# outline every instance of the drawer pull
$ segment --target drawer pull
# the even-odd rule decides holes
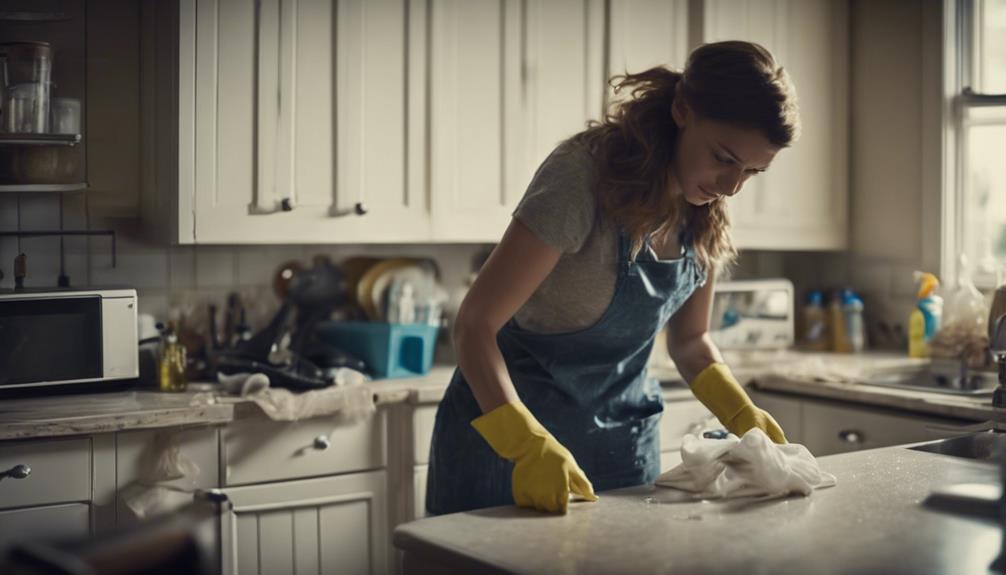
[[[314,439],[313,443],[313,447],[318,450],[321,451],[328,449],[330,445],[330,441],[328,437],[324,435],[320,435]]]
[[[861,445],[865,438],[862,432],[854,430],[843,430],[838,433],[838,437],[844,442],[853,445]]]
[[[22,464],[18,464],[6,471],[0,472],[0,480],[8,477],[16,479],[22,479],[26,478],[31,474],[31,470],[30,466]]]

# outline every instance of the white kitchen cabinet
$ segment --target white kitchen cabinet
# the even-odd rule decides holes
[[[637,73],[656,66],[666,66],[676,70],[683,70],[689,51],[688,22],[688,0],[612,0],[610,4],[609,29],[609,63],[608,76],[626,73]]]
[[[734,238],[738,247],[752,249],[841,249],[847,246],[848,178],[848,137],[849,83],[848,76],[849,4],[836,0],[706,0],[692,5],[702,7],[702,41],[745,40],[763,44],[787,71],[796,87],[802,124],[802,136],[790,148],[780,152],[768,171],[749,180],[740,194],[730,200]]]
[[[425,1],[362,0],[322,1],[272,0],[251,3],[234,0],[181,0],[179,50],[179,125],[178,242],[183,243],[279,243],[404,242],[428,240],[430,223],[426,185],[425,138]]]
[[[0,511],[0,557],[5,557],[10,547],[22,542],[27,543],[53,542],[67,540],[83,540],[90,535],[91,516],[89,504],[83,503],[71,503],[56,505],[32,507]]]
[[[385,471],[370,472],[225,489],[234,508],[223,517],[223,574],[260,574],[282,573],[312,574],[329,573],[387,573],[389,534],[387,522],[387,496]]]
[[[753,402],[760,408],[768,412],[776,421],[783,430],[788,441],[792,443],[803,443],[803,412],[801,400],[797,398],[763,392],[748,386],[747,390]]]
[[[602,76],[603,2],[592,0],[502,0],[433,0],[431,31],[431,146],[430,155],[433,237],[435,241],[497,242],[537,167],[561,140],[583,129],[588,119],[599,117],[602,110],[603,84]]]
[[[953,429],[968,423],[955,420],[896,413],[874,408],[804,400],[802,407],[804,424],[802,430],[803,443],[816,456],[820,456],[938,439],[958,435]]]

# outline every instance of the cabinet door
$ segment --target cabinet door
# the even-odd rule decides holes
[[[225,489],[234,509],[223,517],[223,574],[257,574],[386,573],[387,569],[389,535],[387,527],[386,482],[384,471]]]
[[[347,0],[336,2],[269,0],[253,3],[230,0],[182,0],[180,139],[179,241],[201,243],[306,243],[428,240],[430,223],[425,185],[425,50],[425,0]],[[191,40],[184,34],[187,24],[197,31]],[[185,145],[190,132],[192,147]]]
[[[760,408],[768,412],[777,422],[783,430],[788,441],[792,443],[803,443],[803,417],[801,400],[755,389],[748,387],[748,392],[753,402]]]
[[[805,446],[816,456],[821,456],[950,437],[955,433],[945,429],[963,425],[958,421],[898,414],[867,407],[854,407],[804,400],[803,405],[803,438]]]
[[[735,240],[739,247],[763,249],[834,249],[846,246],[848,142],[848,7],[846,3],[827,0],[706,0],[703,4],[704,40],[708,42],[736,39],[757,42],[766,47],[787,71],[795,85],[799,100],[802,135],[790,148],[780,152],[769,171],[748,181],[742,193],[730,200]]]
[[[0,512],[0,557],[5,556],[10,547],[20,542],[54,542],[74,540],[83,540],[90,535],[90,505],[83,503],[26,508]]]
[[[583,129],[588,119],[600,116],[603,91],[602,82],[603,4],[594,0],[531,1],[434,0],[432,4],[431,79],[431,192],[433,196],[433,236],[436,241],[498,241],[536,168],[560,141]]]
[[[608,76],[628,73],[637,73],[655,66],[666,66],[678,70],[683,69],[689,52],[688,25],[688,2],[684,0],[612,0],[610,4],[610,14],[609,25],[610,35]]]

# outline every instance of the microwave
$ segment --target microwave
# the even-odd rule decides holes
[[[0,389],[109,381],[138,378],[137,297],[135,289],[116,288],[112,289],[45,289],[0,292]]]

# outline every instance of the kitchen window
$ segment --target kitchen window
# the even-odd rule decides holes
[[[1006,0],[967,0],[955,3],[957,11],[956,66],[956,104],[952,129],[956,132],[956,168],[952,190],[956,190],[954,201],[957,213],[953,252],[967,254],[974,280],[981,287],[991,287],[1006,279]]]

